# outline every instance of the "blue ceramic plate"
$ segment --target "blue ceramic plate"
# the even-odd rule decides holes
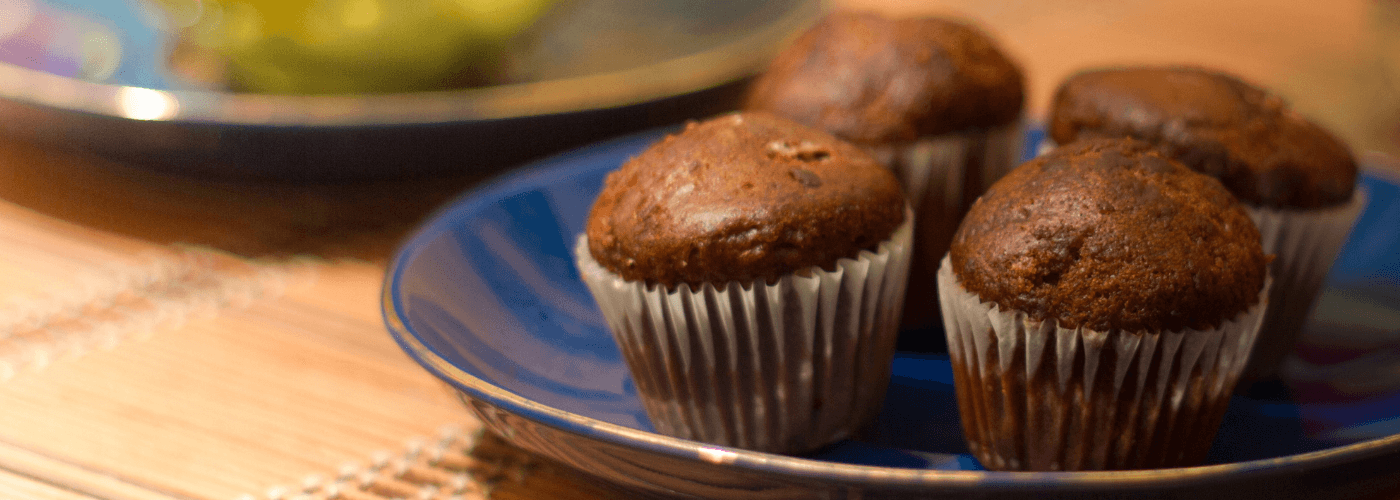
[[[464,400],[491,428],[523,447],[638,491],[710,498],[779,498],[821,496],[957,496],[976,494],[981,498],[1065,497],[1111,492],[1116,498],[1343,497],[1400,488],[1400,175],[1395,162],[1371,157],[1361,181],[1370,194],[1370,203],[1335,267],[1297,358],[1289,363],[1290,386],[1258,387],[1234,399],[1207,465],[1189,468],[1126,472],[1016,473],[983,471],[963,445],[947,355],[902,353],[895,358],[886,407],[868,440],[843,442],[812,456],[792,457],[717,447],[655,434],[643,411],[626,368],[598,310],[574,268],[570,250],[605,174],[659,137],[658,131],[603,143],[549,159],[469,193],[435,217],[408,240],[390,266],[382,298],[388,330],[415,360],[460,391]],[[1033,132],[1027,142],[1031,151],[1040,135]]]

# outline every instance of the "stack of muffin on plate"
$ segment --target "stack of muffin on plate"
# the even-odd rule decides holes
[[[1277,365],[1273,349],[1287,349],[1293,333],[1259,328],[1276,303],[1307,305],[1363,202],[1354,194],[1355,164],[1345,146],[1262,90],[1216,72],[1187,68],[1149,68],[1088,72],[1072,77],[1058,93],[1049,129],[1059,147],[1019,167],[1023,77],[986,34],[964,23],[941,19],[887,19],[871,13],[834,12],[795,41],[753,85],[744,111],[691,124],[654,145],[609,175],[576,246],[575,258],[629,365],[648,415],[660,433],[709,443],[777,453],[805,453],[856,435],[881,407],[899,329],[920,335],[941,313],[965,435],[974,455],[990,470],[1136,469],[1201,463],[1253,350],[1263,375]]]
[[[987,34],[967,23],[941,18],[888,19],[877,14],[839,11],[827,16],[780,53],[752,86],[744,104],[746,109],[773,113],[822,130],[859,145],[897,173],[916,213],[915,248],[918,257],[912,265],[909,295],[912,301],[936,301],[935,276],[937,265],[968,207],[989,185],[1014,167],[1021,156],[1025,87],[1023,74]],[[924,337],[937,333],[922,330],[940,324],[937,307],[908,307],[901,323],[908,336],[900,344],[913,347],[937,345]]]
[[[1219,179],[1242,202],[1261,231],[1264,250],[1277,256],[1271,267],[1277,281],[1270,294],[1270,307],[1244,377],[1247,382],[1273,378],[1287,354],[1291,351],[1327,273],[1365,205],[1366,195],[1357,191],[1357,163],[1346,145],[1326,130],[1289,109],[1281,98],[1228,73],[1196,67],[1127,67],[1086,71],[1066,79],[1055,95],[1048,127],[1051,139],[1062,144],[1086,137],[1133,137],[1153,143],[1159,149],[1193,169]]]

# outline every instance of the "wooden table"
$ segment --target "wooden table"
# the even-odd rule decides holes
[[[628,494],[486,435],[443,385],[408,359],[386,334],[377,308],[384,263],[405,233],[453,195],[481,180],[476,173],[428,180],[321,186],[231,182],[186,178],[0,138],[0,498],[76,499],[509,498],[619,498]],[[1361,148],[1395,152],[1400,113],[1386,55],[1393,34],[1383,15],[1391,2],[1139,1],[1124,2],[844,0],[836,4],[901,13],[952,13],[976,19],[1003,40],[1030,75],[1032,116],[1039,116],[1056,82],[1079,67],[1128,62],[1195,62],[1228,68],[1278,90]]]

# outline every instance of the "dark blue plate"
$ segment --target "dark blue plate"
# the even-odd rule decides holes
[[[721,498],[779,498],[821,496],[957,496],[975,494],[980,498],[1063,497],[1111,493],[1117,498],[1340,497],[1400,488],[1400,321],[1400,168],[1385,158],[1368,158],[1362,181],[1371,202],[1332,272],[1298,357],[1289,363],[1290,383],[1254,387],[1234,399],[1206,466],[1127,472],[1015,473],[982,471],[963,445],[947,355],[902,353],[895,360],[885,411],[867,437],[840,443],[808,457],[792,457],[710,446],[654,433],[604,321],[573,266],[570,249],[605,174],[661,136],[659,131],[619,139],[557,156],[471,192],[441,212],[407,241],[389,268],[382,298],[386,324],[400,345],[424,367],[460,391],[466,404],[492,428],[521,446],[612,481],[650,493]],[[1031,132],[1026,151],[1033,151],[1040,134]]]

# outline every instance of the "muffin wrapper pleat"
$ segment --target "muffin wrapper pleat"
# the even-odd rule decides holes
[[[1280,209],[1246,206],[1248,213],[1260,231],[1264,252],[1276,255],[1270,267],[1276,282],[1270,294],[1270,308],[1266,312],[1260,331],[1260,336],[1243,377],[1245,381],[1261,380],[1276,375],[1284,360],[1293,349],[1302,332],[1327,275],[1349,236],[1354,225],[1367,203],[1367,194],[1359,188],[1348,203],[1339,206],[1313,210]]]
[[[598,304],[627,363],[646,412],[658,433],[707,443],[775,453],[801,453],[850,437],[879,411],[887,387],[911,254],[913,214],[906,208],[906,220],[875,252],[863,251],[855,258],[841,258],[830,272],[816,267],[781,277],[771,284],[762,281],[677,286],[673,289],[626,280],[600,266],[588,253],[586,235],[581,235],[574,251],[579,271]]]
[[[970,449],[986,468],[997,470],[1104,470],[1153,468],[1195,465],[1203,460],[1222,419],[1237,380],[1245,366],[1267,303],[1271,280],[1267,278],[1258,303],[1215,329],[1153,332],[1103,332],[1082,328],[1061,328],[1053,321],[1036,321],[1023,312],[1000,310],[995,304],[984,302],[959,284],[947,257],[943,259],[938,275],[942,308],[961,420]]]
[[[866,148],[896,173],[919,218],[915,231],[915,250],[918,256],[912,265],[909,295],[914,300],[935,301],[937,294],[934,284],[938,261],[947,250],[953,235],[968,208],[989,186],[1016,166],[1020,158],[1025,135],[1023,123],[1019,120],[1006,125],[924,137],[911,142],[871,146]],[[939,323],[937,308],[910,308],[905,311],[903,327],[913,329],[933,327]]]
[[[1024,126],[1019,120],[1006,125],[924,137],[911,142],[866,146],[870,152],[895,172],[918,214],[923,217],[926,210],[936,210],[941,213],[958,215],[994,182],[1014,168],[1020,158],[1024,136]]]

